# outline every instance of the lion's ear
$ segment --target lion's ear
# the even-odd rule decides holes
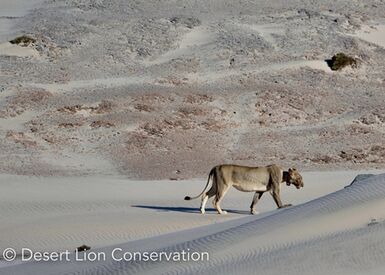
[[[297,169],[296,168],[292,168],[292,171],[297,171]]]
[[[293,171],[292,168],[289,168],[288,171],[290,173]]]

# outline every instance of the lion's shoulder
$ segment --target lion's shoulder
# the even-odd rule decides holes
[[[273,182],[279,183],[282,181],[283,171],[283,170],[279,165],[273,164],[267,166],[268,171]]]
[[[283,168],[280,166],[276,164],[271,164],[265,167],[268,169],[274,171],[283,171]]]

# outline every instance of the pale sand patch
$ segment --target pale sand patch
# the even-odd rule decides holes
[[[332,71],[325,61],[323,60],[307,60],[309,61],[304,61],[299,63],[300,66],[310,67],[310,68],[323,71],[328,73],[332,73]]]
[[[319,70],[330,73],[332,72],[330,68],[324,60],[295,60],[297,61],[293,61],[284,63],[273,64],[269,66],[266,67],[265,70],[277,70],[291,69],[295,69],[303,67],[308,67],[314,69]],[[263,68],[260,69],[263,70]]]
[[[215,35],[209,31],[206,27],[202,26],[201,27],[197,27],[192,30],[183,37],[179,44],[179,48],[188,48],[196,46],[200,46],[211,43],[215,38]]]
[[[24,16],[28,11],[29,10],[35,7],[39,3],[45,1],[43,0],[1,0],[0,7],[1,7],[0,12],[0,16],[10,16],[17,17]]]
[[[333,73],[333,72],[324,60],[297,60],[281,63],[276,63],[264,66],[260,66],[253,70],[248,70],[248,73],[252,74],[257,73],[286,70],[293,69],[298,69],[308,67],[316,70],[320,70],[326,73]],[[186,74],[186,75],[190,81],[201,82],[212,82],[231,77],[241,76],[244,74],[239,72],[239,70],[228,69],[228,70],[215,71],[211,71],[195,73]]]
[[[72,91],[77,89],[97,87],[103,87],[107,88],[125,86],[140,84],[147,83],[152,79],[148,77],[138,76],[130,76],[128,77],[123,77],[94,79],[78,80],[69,81],[65,83],[52,83],[48,84],[44,83],[25,83],[26,86],[38,87],[46,90],[52,93],[56,93]]]
[[[27,57],[38,57],[39,55],[38,51],[36,49],[29,47],[24,47],[7,42],[5,43],[0,44],[0,55],[8,56]]]
[[[8,131],[6,130],[20,131],[25,130],[25,128],[24,124],[31,120],[35,117],[39,115],[40,113],[34,111],[29,110],[25,111],[21,114],[13,117],[1,118],[0,116],[0,131]]]
[[[45,0],[1,0],[0,3],[0,43],[12,39],[12,36],[19,32],[15,24],[18,20],[20,18],[26,15],[28,11],[34,8],[37,8],[39,4]]]
[[[285,29],[282,25],[272,24],[259,25],[255,24],[237,24],[243,28],[247,28],[251,30],[259,33],[263,38],[274,46],[275,42],[274,35],[282,35],[285,33]]]
[[[183,56],[186,55],[191,55],[196,52],[199,47],[212,43],[216,38],[215,34],[211,33],[206,27],[200,26],[202,27],[197,27],[192,30],[186,34],[182,37],[177,48],[169,51],[153,60],[144,61],[144,64],[148,65],[152,65],[164,63]]]
[[[3,42],[7,41],[8,38],[8,41],[11,37],[9,36],[11,35],[10,33],[12,29],[13,23],[17,18],[7,17],[0,17],[0,43]]]
[[[368,26],[366,25],[361,27],[361,29],[354,35],[361,39],[385,48],[385,25],[380,25]]]

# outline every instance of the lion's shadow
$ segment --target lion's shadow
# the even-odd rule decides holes
[[[173,207],[163,206],[143,205],[132,205],[132,207],[142,208],[155,210],[163,212],[178,212],[200,214],[200,212],[199,208],[185,207]],[[251,213],[249,211],[235,210],[231,210],[225,209],[228,213],[239,214],[247,214]],[[217,214],[217,210],[213,208],[206,208],[206,214]]]

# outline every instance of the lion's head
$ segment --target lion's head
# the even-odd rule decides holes
[[[297,189],[300,189],[302,187],[304,187],[304,185],[302,177],[298,171],[294,168],[289,168],[288,173],[287,185],[290,186],[291,184],[295,185]]]

